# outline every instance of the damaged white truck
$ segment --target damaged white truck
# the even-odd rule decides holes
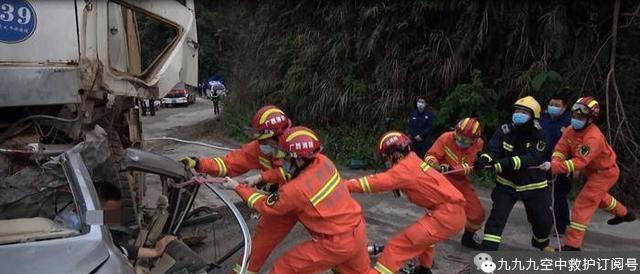
[[[141,99],[163,97],[178,82],[197,85],[198,44],[193,0],[50,0],[0,0],[0,263],[3,273],[208,273],[214,270],[217,264],[201,257],[180,241],[173,242],[162,257],[151,260],[130,260],[113,240],[113,227],[107,226],[95,185],[105,182],[117,185],[122,195],[122,209],[116,221],[135,247],[152,246],[162,234],[176,234],[190,211],[200,186],[185,184],[194,174],[172,159],[143,152],[140,114],[136,106]],[[145,196],[145,172],[161,175],[162,193],[156,208],[150,210],[141,206]],[[232,212],[240,227],[244,240],[234,252],[250,245],[246,224],[235,207],[210,185],[204,185],[219,197]],[[249,248],[245,248],[242,269],[246,269]]]

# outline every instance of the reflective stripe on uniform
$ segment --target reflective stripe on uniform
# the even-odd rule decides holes
[[[561,159],[561,160],[565,160],[566,158],[566,156],[562,153],[558,151],[554,151],[552,155],[552,157],[557,157]]]
[[[271,169],[273,168],[271,163],[270,160],[267,159],[263,157],[259,156],[259,161],[261,165],[262,166],[266,169]]]
[[[362,178],[358,178],[358,180],[362,189],[364,193],[371,193],[371,188],[369,184],[368,179],[365,177],[360,177]]]
[[[502,143],[503,149],[504,149],[510,152],[513,152],[514,146],[508,143],[504,142]]]
[[[617,206],[617,201],[616,199],[612,197],[612,199],[609,205],[606,209],[606,210],[611,211]]]
[[[515,189],[516,187],[516,185],[512,182],[500,176],[496,176],[496,181],[501,184],[511,187]]]
[[[496,163],[495,165],[494,163],[494,168],[497,173],[502,173],[502,167],[500,163]]]
[[[583,232],[587,230],[587,226],[579,223],[574,222],[570,222],[570,223],[569,227]]]
[[[374,267],[375,270],[382,274],[394,274],[394,273],[381,263],[379,262],[378,261]]]
[[[315,206],[317,205],[331,193],[339,183],[340,181],[340,176],[337,170],[334,170],[335,174],[329,179],[319,191],[310,198],[311,203]]]
[[[427,170],[431,168],[431,166],[425,162],[424,162],[420,164],[420,168],[424,171],[426,172]]]
[[[575,166],[572,160],[567,160],[565,161],[564,162],[564,163],[568,171],[567,173],[573,173],[575,170]]]
[[[516,157],[512,157],[512,158],[514,165],[513,170],[519,170],[521,167],[521,160],[519,156],[514,156]]]
[[[533,239],[538,242],[541,243],[543,243],[549,240],[549,237],[543,238],[538,238],[534,235],[533,234]]]
[[[573,173],[575,170],[575,166],[572,160],[567,160],[565,161],[564,162],[564,163],[568,171],[568,173]]]
[[[290,175],[287,173],[285,171],[283,167],[278,168],[279,171],[281,176],[286,183],[290,178]]]
[[[488,241],[499,243],[501,242],[501,236],[489,234],[484,234],[483,240]]]
[[[247,203],[250,208],[253,208],[255,203],[261,198],[266,197],[266,195],[260,193],[254,192],[256,193],[251,194],[247,200]]]
[[[459,161],[457,156],[456,155],[449,147],[445,146],[444,149],[445,153],[454,161],[457,163]]]
[[[537,183],[520,186],[516,187],[516,191],[519,192],[523,191],[539,189],[544,188],[548,186],[548,182],[546,179],[545,181]]]
[[[464,163],[462,165],[463,170],[464,168],[465,175],[469,175],[471,171],[471,167],[468,165],[470,164]]]
[[[486,153],[484,153],[479,156],[482,157],[486,159],[491,162],[492,161],[493,161],[492,157],[488,154]]]
[[[242,273],[241,272],[241,266],[237,264],[236,264],[233,269],[233,273],[234,272],[238,274]],[[253,272],[253,271],[246,270],[246,274],[257,274],[257,272]]]
[[[497,175],[496,177],[496,181],[501,184],[514,188],[517,192],[539,189],[546,187],[547,187],[548,183],[547,179],[543,181],[542,182],[524,185],[520,186],[521,185],[516,185],[512,182],[502,177]]]
[[[222,177],[227,175],[227,169],[226,165],[222,159],[220,158],[213,158],[213,160],[217,163],[218,167],[218,177]]]

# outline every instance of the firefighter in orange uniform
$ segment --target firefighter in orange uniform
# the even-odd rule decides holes
[[[571,174],[575,172],[582,172],[587,178],[586,182],[573,203],[570,223],[562,251],[579,251],[590,220],[598,207],[610,212],[616,216],[609,220],[607,224],[614,225],[624,222],[630,222],[636,219],[635,215],[608,193],[609,189],[615,184],[619,176],[619,169],[616,163],[616,155],[597,126],[593,123],[599,117],[599,103],[591,96],[581,98],[573,105],[571,126],[564,131],[554,150],[551,163],[547,162],[540,166],[544,169],[551,169],[552,174]]]
[[[474,240],[475,232],[480,229],[485,217],[485,213],[484,208],[477,196],[468,176],[471,172],[477,153],[483,150],[484,143],[481,138],[481,130],[479,121],[475,118],[464,118],[457,123],[454,131],[445,132],[439,137],[428,151],[424,161],[429,164],[437,170],[443,172],[449,172],[446,177],[463,195],[466,201],[465,212],[467,219],[465,230],[461,240],[462,245],[479,250],[481,245]]]
[[[397,272],[407,260],[419,256],[420,265],[414,273],[419,274],[431,273],[431,269],[433,262],[435,243],[446,240],[460,231],[464,227],[465,219],[465,201],[463,195],[441,174],[417,156],[410,148],[411,139],[403,133],[396,131],[391,131],[383,135],[379,142],[378,149],[379,154],[389,169],[384,172],[355,179],[348,181],[347,186],[351,192],[373,193],[398,190],[411,202],[427,210],[427,214],[395,236],[386,244],[374,268],[370,269],[369,273],[393,274]]]
[[[278,218],[294,214],[307,229],[312,239],[294,247],[276,260],[270,272],[275,274],[316,273],[336,267],[340,273],[365,273],[369,267],[370,260],[368,255],[365,225],[359,204],[353,199],[333,163],[321,153],[321,144],[316,134],[306,127],[294,127],[287,131],[280,137],[279,148],[283,153],[285,166],[292,175],[292,180],[281,186],[278,191],[267,196],[244,184],[240,184],[234,180],[227,177],[223,185],[227,188],[234,189],[250,207],[267,216]]]
[[[229,153],[225,157],[207,158],[199,158],[187,157],[181,161],[200,172],[219,177],[241,175],[251,170],[262,170],[259,174],[245,179],[252,185],[257,185],[266,192],[274,192],[279,184],[285,183],[290,177],[282,166],[282,161],[275,157],[278,137],[286,130],[290,128],[291,122],[282,110],[272,105],[267,105],[259,109],[252,119],[251,126],[254,140]],[[248,268],[249,274],[257,273],[277,244],[282,241],[298,221],[294,215],[276,217],[272,216],[260,216],[256,229],[252,237],[251,255]],[[236,265],[232,271],[239,273],[240,265]]]

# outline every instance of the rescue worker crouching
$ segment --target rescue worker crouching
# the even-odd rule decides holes
[[[437,170],[446,173],[445,177],[462,193],[466,201],[465,209],[465,213],[467,220],[464,233],[461,240],[462,245],[476,250],[480,249],[480,245],[474,240],[475,232],[481,228],[485,218],[485,213],[484,208],[477,195],[473,187],[469,176],[473,170],[473,163],[476,159],[476,155],[481,152],[484,146],[484,142],[481,138],[481,129],[479,121],[475,118],[463,118],[456,125],[455,130],[443,133],[434,143],[427,153],[425,161]]]
[[[351,196],[332,161],[321,153],[322,146],[317,135],[306,127],[294,127],[284,133],[279,140],[279,154],[283,156],[286,169],[293,175],[291,181],[281,186],[278,191],[267,196],[246,185],[227,177],[223,184],[226,188],[233,189],[250,207],[267,216],[278,218],[294,214],[310,233],[312,239],[297,245],[276,260],[270,272],[275,274],[288,273],[316,273],[336,267],[340,273],[366,273],[370,262],[367,247],[365,224],[360,206]]]
[[[291,122],[285,113],[277,107],[272,105],[268,105],[259,109],[253,117],[251,123],[253,141],[246,144],[222,157],[205,157],[201,158],[187,157],[182,160],[188,166],[201,173],[206,173],[212,176],[220,177],[231,176],[238,176],[253,170],[260,170],[259,174],[246,178],[245,181],[251,185],[258,185],[260,189],[266,192],[276,192],[278,186],[287,182],[291,176],[285,169],[282,161],[275,156],[278,139],[284,131],[290,128]],[[249,261],[248,268],[249,274],[258,272],[274,248],[282,241],[297,222],[296,216],[292,214],[287,216],[274,216],[268,215],[260,216],[256,229],[252,237],[251,255]],[[240,265],[238,263],[233,270],[235,274],[239,273]]]
[[[388,241],[379,257],[375,267],[367,272],[373,274],[377,273],[388,274],[396,273],[403,266],[404,262],[418,256],[420,265],[413,273],[420,274],[431,273],[436,243],[445,241],[463,229],[465,221],[464,199],[462,194],[441,174],[425,162],[410,149],[411,139],[403,133],[396,131],[392,131],[383,135],[379,142],[377,150],[388,169],[384,172],[351,180],[346,183],[351,192],[372,193],[391,191],[400,191],[411,202],[425,209],[428,213]]]
[[[553,220],[550,208],[551,201],[546,172],[537,168],[528,168],[532,166],[536,167],[545,161],[546,136],[537,122],[541,114],[541,108],[538,102],[531,96],[527,96],[516,101],[514,105],[515,109],[512,118],[512,123],[503,125],[494,133],[485,150],[474,164],[476,171],[483,169],[495,172],[496,176],[496,184],[491,195],[493,206],[485,225],[482,246],[482,250],[497,251],[502,240],[502,233],[512,209],[518,200],[523,200],[528,220],[532,224],[533,235],[531,242],[533,247],[546,251],[555,251],[549,245],[549,235]]]
[[[590,220],[598,207],[610,212],[615,216],[606,223],[615,225],[625,222],[630,222],[636,219],[635,215],[607,192],[616,183],[619,177],[619,170],[616,160],[616,154],[608,143],[600,130],[594,122],[598,118],[600,109],[599,104],[593,97],[588,96],[579,99],[572,107],[571,127],[566,129],[554,149],[551,163],[547,162],[540,166],[545,170],[551,170],[551,174],[571,174],[575,172],[582,172],[587,178],[586,182],[573,203],[571,214],[571,219],[562,251],[579,251]]]

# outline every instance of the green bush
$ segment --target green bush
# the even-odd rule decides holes
[[[235,103],[233,102],[239,102],[234,99],[226,99],[221,102],[222,107],[221,118],[222,123],[221,127],[224,131],[226,135],[240,142],[245,142],[249,141],[248,130],[252,116],[255,111],[245,104]],[[237,95],[232,93],[232,98]]]
[[[481,73],[478,69],[471,72],[471,82],[457,85],[452,91],[447,93],[437,109],[437,115],[436,126],[440,131],[453,128],[458,120],[464,117],[468,117],[475,114],[479,119],[484,130],[484,135],[490,138],[494,129],[505,121],[505,114],[497,109],[496,102],[499,101],[497,92],[490,88],[486,87],[481,78]]]

